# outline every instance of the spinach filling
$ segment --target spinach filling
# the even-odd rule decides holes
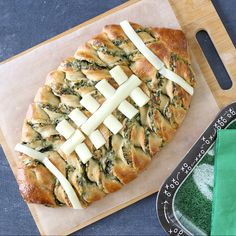
[[[128,165],[132,164],[132,162],[129,158],[130,154],[130,150],[129,152],[130,149],[125,146],[122,146],[122,149],[123,155]]]
[[[106,46],[101,46],[96,50],[98,51],[112,56],[117,57],[115,56],[122,57],[122,59],[123,59],[127,60],[126,55],[126,54],[121,51],[113,51],[109,50]]]
[[[139,28],[134,30],[136,31],[134,32],[138,33],[145,32],[145,29]]]
[[[47,146],[43,147],[40,149],[38,151],[43,153],[48,151],[52,151],[53,150],[53,146],[50,144]]]
[[[65,204],[61,202],[57,197],[55,192],[56,186],[57,188],[60,184],[60,183],[56,177],[55,180],[54,188],[53,192],[52,192],[55,199],[56,204],[59,206],[61,206]]]
[[[109,151],[105,156],[100,159],[100,165],[103,171],[106,175],[108,175],[112,174],[113,160],[114,162],[115,156],[115,155],[113,151]]]
[[[128,120],[126,118],[126,121],[123,128],[123,138],[127,139],[128,141],[130,138],[130,126],[133,124]]]
[[[85,60],[81,60],[75,59],[75,60],[71,62],[67,62],[66,66],[74,68],[72,69],[76,71],[87,70],[101,69],[105,69],[107,68],[103,65],[99,65],[98,63],[94,62],[89,62]]]
[[[175,71],[176,67],[176,63],[178,59],[176,54],[171,53],[173,54],[171,54],[170,63],[170,69],[173,71]]]
[[[171,70],[174,71],[175,71],[176,67],[176,62],[179,61],[185,64],[186,65],[187,65],[190,75],[190,83],[194,83],[195,79],[194,77],[194,73],[190,64],[188,61],[181,57],[176,54],[172,53],[171,55],[170,66]]]
[[[71,165],[67,165],[66,168],[66,178],[69,179],[69,174],[74,172],[75,171],[75,167],[74,167]]]
[[[91,87],[95,86],[96,82],[97,81],[93,81],[88,79],[81,79],[80,81],[76,82],[75,81],[72,85],[72,89],[71,87],[72,91],[74,88],[80,89],[78,88],[85,87]]]
[[[58,110],[58,107],[55,107],[50,104],[43,104],[41,103],[39,104],[40,108],[44,109],[45,108],[49,110],[54,112],[58,112],[59,108]]]
[[[59,106],[59,108],[62,113],[68,114],[75,108],[70,106],[69,106],[63,103],[60,103]]]
[[[169,105],[169,103],[168,103],[164,106],[163,111],[162,113],[167,120],[170,121],[171,117],[171,114],[168,109]]]
[[[130,40],[126,39],[115,39],[117,40],[113,40],[112,43],[116,46],[118,47],[122,45],[123,44],[129,43],[127,42]]]
[[[163,87],[163,86],[165,83],[166,78],[161,75],[158,73],[157,76],[157,85],[158,89]]]
[[[127,55],[128,60],[133,61],[134,58],[137,54],[141,54],[138,49],[135,49],[135,50],[128,54]],[[130,64],[132,64],[131,62]]]
[[[148,113],[147,114],[149,118],[149,122],[151,130],[155,132],[157,132],[154,122],[153,113],[153,108],[149,107]]]
[[[65,95],[75,95],[75,93],[73,89],[69,87],[62,87],[59,92],[61,96],[62,95],[64,94]]]
[[[104,170],[105,174],[110,174],[112,171],[113,163],[112,165],[112,160],[109,159],[106,161],[106,165]]]
[[[149,152],[148,153],[150,152],[149,147],[149,139],[150,133],[151,133],[149,128],[148,128],[146,129],[145,130],[145,152]]]

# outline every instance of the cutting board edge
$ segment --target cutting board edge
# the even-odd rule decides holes
[[[235,100],[236,88],[236,70],[235,66],[236,56],[236,49],[219,16],[211,0],[191,0],[193,1],[185,0],[168,0],[183,31],[188,41],[189,47],[194,54],[205,80],[213,95],[219,107],[222,108],[226,106]],[[209,36],[220,58],[222,63],[226,70],[232,82],[232,86],[228,89],[222,89],[217,80],[214,73],[209,65],[208,60],[203,51],[197,39],[196,34],[201,31],[205,31]]]
[[[155,189],[154,189],[143,194],[128,201],[127,202],[113,208],[112,208],[104,213],[101,214],[93,218],[85,223],[82,223],[82,224],[75,227],[65,233],[65,235],[68,235],[89,225],[96,222],[97,221],[102,219],[118,211],[135,203],[159,191],[159,188]]]

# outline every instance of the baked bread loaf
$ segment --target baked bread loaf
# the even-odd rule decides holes
[[[166,78],[143,56],[126,35],[120,25],[106,25],[102,32],[78,48],[74,56],[68,58],[61,63],[57,70],[50,72],[46,79],[45,85],[38,90],[33,102],[29,107],[23,125],[21,143],[44,154],[70,182],[82,206],[85,207],[91,203],[102,198],[107,194],[115,192],[134,179],[148,164],[154,155],[159,152],[162,147],[169,142],[182,122],[190,106],[191,95],[177,84]],[[126,100],[139,111],[133,118],[129,119],[116,108],[112,113],[122,124],[122,129],[115,135],[102,123],[98,128],[105,140],[105,145],[97,149],[87,136],[84,141],[93,156],[84,164],[75,152],[67,155],[61,151],[60,147],[67,140],[57,131],[56,126],[63,120],[67,120],[76,130],[76,125],[70,120],[69,115],[76,107],[89,117],[93,115],[81,105],[80,100],[88,93],[102,105],[106,99],[95,87],[98,82],[105,79],[116,89],[119,87],[109,72],[113,67],[119,65],[128,77],[134,74],[142,81],[140,88],[150,99],[146,105],[138,107],[129,96]],[[181,77],[194,88],[195,83],[194,74],[191,67],[185,36],[181,30],[162,28],[143,27],[134,23],[130,24],[148,48],[164,62],[166,68],[174,72]],[[62,205],[73,206],[59,181],[42,163],[29,156],[19,152],[20,164],[18,170],[18,181],[20,192],[27,203],[36,203],[54,207]]]

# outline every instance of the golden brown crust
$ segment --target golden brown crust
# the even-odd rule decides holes
[[[102,180],[102,184],[105,192],[108,193],[112,193],[116,191],[117,191],[122,188],[122,184],[118,181],[114,179],[112,179],[106,178],[103,174]]]
[[[149,135],[149,146],[150,154],[153,156],[159,151],[163,141],[162,138],[153,132]]]
[[[131,68],[134,73],[140,78],[144,81],[147,81],[151,79],[151,80],[156,81],[156,77],[157,71],[151,64],[151,63],[146,60],[146,58],[141,58],[134,63],[136,64],[131,65]]]
[[[113,167],[113,174],[124,184],[126,184],[130,182],[137,177],[138,174],[136,170],[128,165],[123,163],[124,162],[117,162]]]
[[[164,28],[152,28],[151,30],[152,34],[155,38],[160,40],[160,41],[164,42],[166,47],[171,51],[187,60],[189,60],[189,57],[187,49],[187,41],[184,34],[181,30],[175,30]]]
[[[30,105],[27,112],[26,116],[26,120],[31,122],[34,123],[39,123],[48,124],[50,121],[48,115],[41,109],[40,108],[38,104],[34,103]]]
[[[56,200],[53,194],[54,185],[55,183],[55,179],[53,175],[42,165],[40,164],[35,164],[37,165],[26,166],[22,166],[22,167],[18,169],[18,178],[17,178],[19,186],[19,189],[21,193],[24,198],[24,200],[30,203],[38,203],[54,207],[57,205]]]
[[[22,131],[22,142],[28,146],[44,153],[69,181],[73,187],[83,207],[102,198],[107,194],[117,191],[124,185],[136,178],[139,172],[146,168],[152,158],[165,144],[169,142],[183,121],[191,102],[191,97],[183,88],[162,76],[158,72],[136,48],[133,43],[129,40],[119,25],[106,25],[102,32],[78,48],[74,56],[68,58],[61,63],[57,70],[50,72],[47,76],[45,85],[39,89],[27,112]],[[95,86],[98,81],[105,79],[115,88],[119,87],[108,71],[119,64],[128,76],[135,74],[144,82],[139,86],[150,98],[149,103],[139,109],[139,114],[134,118],[130,120],[126,118],[117,110],[112,113],[123,123],[123,128],[118,134],[114,135],[102,124],[98,128],[105,138],[106,144],[97,151],[88,138],[84,141],[94,156],[86,164],[82,163],[75,152],[68,156],[61,152],[60,145],[66,140],[55,129],[56,125],[63,119],[67,119],[76,128],[75,124],[68,118],[68,114],[75,108],[82,108],[80,102],[81,96],[89,93],[101,104],[106,100],[99,92],[95,91]],[[178,30],[159,28],[145,28],[138,24],[130,23],[139,36],[150,50],[160,58],[168,68],[176,73],[193,86],[195,85],[194,75],[190,65],[190,59],[188,53],[187,42],[182,31]],[[44,204],[48,206],[67,205],[71,208],[71,204],[64,190],[56,178],[48,171],[44,165],[25,155],[19,154],[20,164],[18,178],[19,187],[22,195],[27,202]],[[88,111],[84,111],[87,116],[91,115]],[[131,99],[127,98],[129,102],[133,103]]]
[[[50,87],[46,85],[45,86],[40,88],[37,93],[34,99],[35,104],[36,103],[49,104],[56,107],[57,106],[59,105],[59,100],[52,92]]]
[[[22,131],[22,138],[21,136],[22,141],[27,143],[32,142],[32,140],[36,139],[38,137],[38,133],[28,124],[26,120],[25,119],[23,124]]]
[[[137,123],[136,123],[132,126],[131,131],[130,139],[132,144],[138,147],[142,147],[143,150],[145,150],[145,129]]]
[[[146,154],[139,148],[131,147],[131,151],[132,161],[134,168],[138,170],[139,171],[140,171],[144,170],[147,165],[148,165],[151,160],[150,156]]]
[[[64,82],[64,73],[61,71],[53,71],[51,72],[47,75],[47,77],[45,83],[45,85],[47,85],[52,88],[56,91],[60,91],[62,89]]]
[[[86,188],[85,193],[83,197],[86,202],[91,203],[95,201],[97,201],[101,199],[105,196],[105,193],[103,191],[96,187],[92,185],[88,185]]]

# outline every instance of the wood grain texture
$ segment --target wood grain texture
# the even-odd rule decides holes
[[[191,50],[193,51],[196,56],[198,62],[211,90],[215,97],[219,106],[222,107],[235,99],[234,92],[235,94],[235,89],[234,85],[230,90],[226,91],[221,90],[199,46],[195,37],[196,33],[199,29],[206,29],[212,38],[221,57],[234,83],[236,74],[232,61],[236,61],[235,53],[235,49],[226,32],[211,2],[207,0],[196,1],[182,0],[170,0],[171,4],[180,23],[187,36]],[[41,46],[45,45],[70,33],[75,31],[108,15],[123,9],[137,2],[139,0],[132,0],[124,4],[86,22],[67,31],[34,47],[3,62],[4,63],[15,59]],[[78,226],[65,233],[66,234],[71,233],[111,214],[157,191],[159,189],[153,189],[153,190],[142,195],[137,198],[132,199],[124,204],[113,208],[105,213],[101,214],[85,223]],[[10,157],[10,152],[5,139],[2,136],[0,140],[3,145],[3,149],[15,174],[15,164]],[[38,223],[37,217],[33,210],[30,208],[33,216],[39,228],[41,234],[44,234],[42,227]],[[214,27],[211,25],[214,24]]]
[[[216,11],[211,1],[209,0],[169,0],[172,6],[182,28],[185,33],[188,40],[189,45],[195,56],[203,74],[220,108],[224,107],[231,102],[235,100],[236,96],[236,69],[235,65],[236,59],[236,50]],[[222,90],[217,81],[200,47],[196,38],[196,34],[201,30],[206,30],[208,33],[224,65],[232,81],[232,87],[227,90]]]

